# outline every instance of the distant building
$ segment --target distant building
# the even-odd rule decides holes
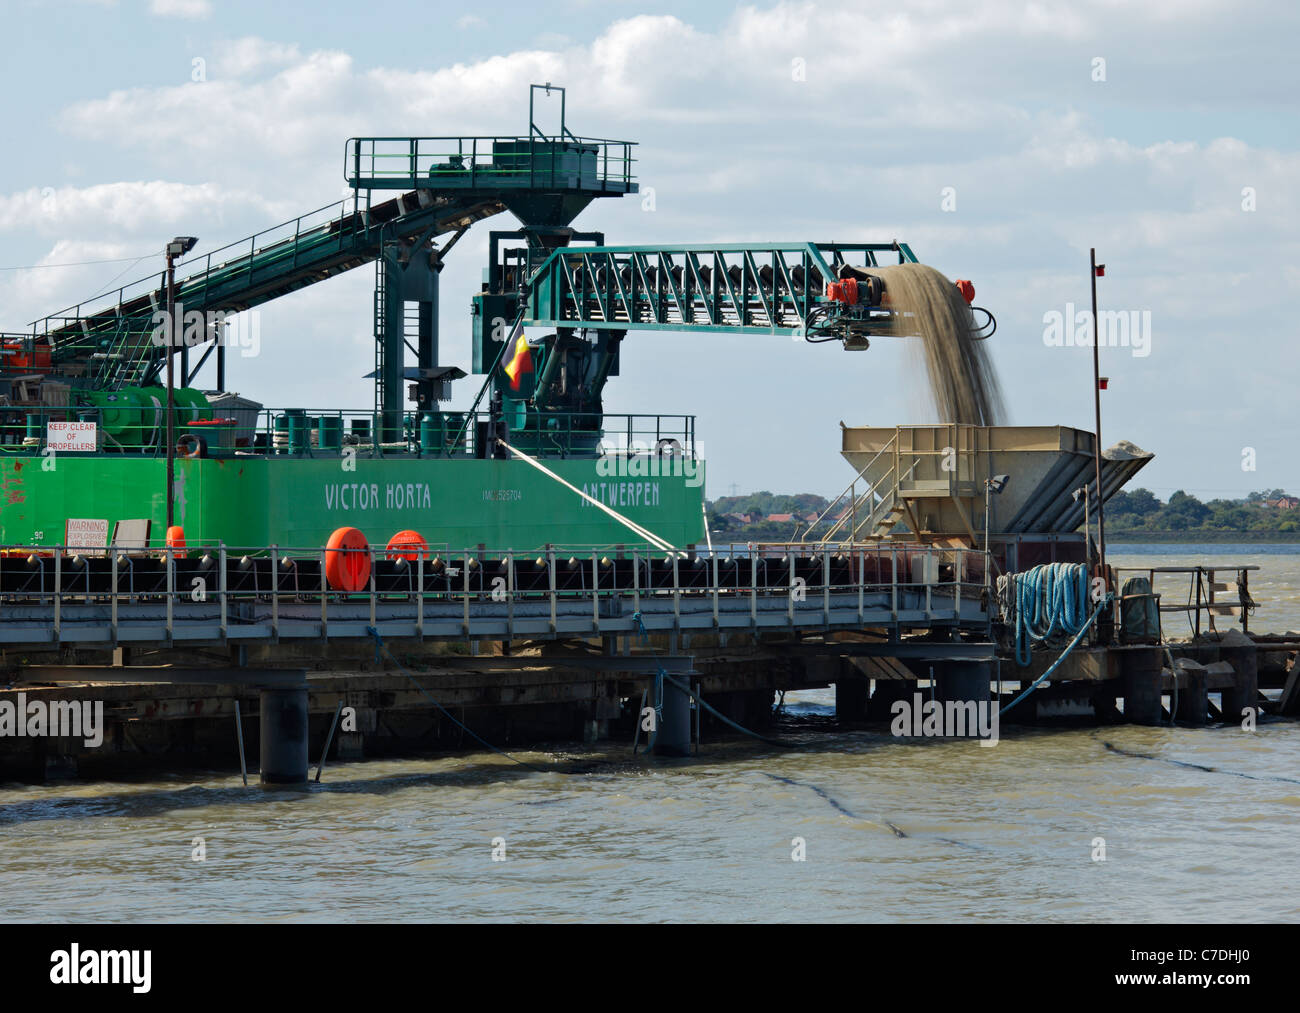
[[[1264,501],[1265,505],[1278,509],[1285,510],[1292,510],[1300,507],[1300,498],[1289,496]]]
[[[791,513],[775,513],[767,516],[766,521],[773,523],[793,523],[796,517]]]

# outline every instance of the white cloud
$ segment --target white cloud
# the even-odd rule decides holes
[[[299,62],[302,58],[297,44],[282,44],[255,37],[245,37],[221,43],[217,48],[217,56],[214,62],[214,68],[220,76],[240,77]]]
[[[201,19],[209,17],[212,12],[212,6],[210,0],[150,0],[150,12],[158,16],[192,19]]]
[[[84,187],[34,188],[8,195],[0,195],[0,230],[19,230],[26,232],[66,231],[70,229],[141,232],[199,217],[214,221],[235,211],[241,216],[250,211],[262,215],[278,213],[276,205],[257,194],[239,191],[229,191],[214,183],[192,185],[163,181],[106,183]]]
[[[653,215],[634,200],[597,202],[577,223],[628,243],[786,239],[901,239],[950,276],[969,277],[1002,322],[992,344],[1019,422],[1090,425],[1089,378],[1061,379],[1077,365],[1041,342],[1043,312],[1087,297],[1087,249],[1095,245],[1110,268],[1101,296],[1111,306],[1151,310],[1158,329],[1149,359],[1108,357],[1117,395],[1108,401],[1108,436],[1127,436],[1160,455],[1148,474],[1181,467],[1213,486],[1287,484],[1289,476],[1241,476],[1239,446],[1272,446],[1279,461],[1289,452],[1292,310],[1300,252],[1299,155],[1241,135],[1194,141],[1165,120],[1168,109],[1204,113],[1280,109],[1300,84],[1286,48],[1293,17],[1284,10],[1220,2],[1124,4],[1117,0],[966,3],[938,0],[898,9],[853,1],[740,7],[713,30],[695,27],[688,17],[638,15],[611,22],[585,41],[561,39],[467,63],[415,69],[359,66],[352,54],[247,38],[219,49],[208,83],[118,91],[65,109],[61,126],[81,141],[120,147],[149,162],[152,175],[212,180],[213,193],[75,192],[86,213],[41,224],[38,193],[0,199],[0,228],[74,231],[101,241],[129,225],[132,201],[148,203],[157,220],[200,231],[254,193],[283,216],[333,199],[341,186],[343,143],[351,135],[523,133],[529,83],[551,81],[568,87],[568,126],[575,132],[639,140],[637,174],[657,191]],[[696,410],[712,453],[711,492],[732,480],[829,490],[843,478],[834,448],[836,421],[910,421],[924,416],[895,383],[905,363],[896,341],[843,361],[827,350],[764,343],[749,387],[777,377],[786,409],[745,428],[733,420],[754,417],[751,393],[664,382],[684,362],[702,376],[754,341],[633,334],[607,402],[612,410]],[[275,308],[314,334],[329,334],[342,296],[364,295],[370,277],[364,269],[326,294],[296,296]],[[462,293],[475,285],[483,257],[462,244],[443,275],[446,335],[465,330]],[[1247,421],[1199,437],[1167,426],[1194,405],[1247,403]],[[332,375],[302,380],[336,404],[364,404],[361,386],[333,387]],[[348,342],[365,329],[365,298],[347,316]],[[1225,354],[1242,330],[1249,332],[1249,356]],[[444,358],[464,363],[468,351],[448,336]],[[1091,59],[1107,58],[1107,82],[1091,81]],[[940,211],[942,188],[956,188],[957,212]],[[1256,188],[1258,211],[1240,209],[1244,186]],[[243,221],[263,214],[264,206],[248,200]]]
[[[134,266],[128,258],[138,257],[142,250],[125,242],[68,239],[55,242],[44,255],[34,260],[35,267],[23,270],[0,272],[0,301],[5,307],[4,329],[11,330],[41,316],[56,313],[82,299],[87,299],[122,281],[134,280],[147,272],[146,261]]]
[[[3,266],[10,268],[31,263],[32,269],[0,271],[0,305],[6,310],[0,329],[6,329],[85,299],[102,291],[137,281],[161,264],[163,242],[175,233],[198,234],[203,240],[197,252],[201,254],[286,219],[305,209],[272,201],[262,195],[209,183],[191,185],[162,181],[105,183],[84,187],[44,187],[0,196],[0,235],[12,240],[11,246],[28,252],[11,254]]]

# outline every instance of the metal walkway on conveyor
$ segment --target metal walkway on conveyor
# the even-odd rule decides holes
[[[435,236],[465,228],[476,221],[506,210],[502,203],[471,194],[457,200],[436,201],[415,191],[370,207],[351,197],[214,251],[199,260],[197,268],[176,282],[176,299],[188,313],[240,312],[373,261],[379,254],[381,238],[386,241]],[[76,304],[33,323],[33,336],[50,342],[53,365],[66,374],[80,367],[100,385],[148,384],[163,361],[164,350],[148,340],[156,324],[154,314],[166,306],[165,280],[154,275],[119,288],[109,303]]]

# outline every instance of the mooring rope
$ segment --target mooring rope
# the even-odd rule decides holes
[[[862,816],[849,810],[837,799],[819,786],[763,771],[763,775],[775,781],[792,786],[807,788],[814,792],[826,801],[836,810],[848,818],[885,827],[893,833],[897,838],[906,838],[910,836],[889,820],[882,817],[871,818]]]
[[[661,692],[664,681],[671,684],[694,700],[696,704],[735,730],[763,742],[783,748],[799,750],[808,747],[799,743],[792,743],[768,737],[747,728],[725,716],[702,699],[695,691],[666,672],[656,657],[658,676],[656,682]],[[788,785],[804,787],[814,791],[835,809],[849,818],[885,827],[898,838],[908,838],[907,834],[891,821],[882,817],[872,818],[863,817],[851,811],[835,798],[818,786],[765,772],[765,776]],[[632,614],[643,643],[649,645],[649,635],[639,611]],[[949,842],[967,847],[961,842],[953,841]]]
[[[498,443],[509,452],[576,494],[588,503],[600,509],[644,539],[659,550],[672,553],[676,550],[670,543],[573,485],[529,455],[512,446],[505,441],[498,439]]]
[[[691,698],[696,704],[733,729],[761,741],[784,748],[795,749],[804,748],[799,744],[786,742],[768,737],[745,727],[732,720],[707,703],[693,690],[667,673],[655,654],[657,671],[656,686],[658,695],[656,710],[657,719],[662,717],[662,683],[666,681]],[[649,634],[644,624],[641,613],[637,611],[631,616],[638,629],[642,641],[645,645],[650,646]]]
[[[1178,672],[1172,653],[1162,639],[1161,647],[1166,658],[1169,662],[1172,682],[1172,695],[1170,715],[1170,725],[1175,726],[1179,699]]]
[[[1300,780],[1279,775],[1260,775],[1199,764],[1151,754],[1131,751],[1120,748],[1108,741],[1102,740],[1103,745],[1107,751],[1126,757],[1137,758],[1164,763],[1189,769],[1260,781],[1273,781],[1292,784],[1300,784]]]
[[[428,699],[436,708],[457,726],[486,748],[522,766],[540,773],[551,773],[554,772],[537,766],[514,756],[488,742],[451,714],[443,705],[433,698],[405,667],[400,663],[387,647],[377,629],[372,626],[367,626],[367,633],[372,636],[376,644],[376,653],[383,652],[424,697]]]

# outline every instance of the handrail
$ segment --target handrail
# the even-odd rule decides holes
[[[1213,621],[1218,609],[1240,609],[1240,622],[1243,632],[1248,632],[1248,614],[1257,604],[1250,593],[1247,573],[1261,569],[1258,564],[1217,564],[1212,566],[1196,565],[1183,567],[1129,566],[1111,568],[1118,574],[1124,572],[1146,573],[1154,593],[1156,574],[1189,576],[1187,602],[1183,605],[1157,604],[1158,612],[1182,612],[1188,615],[1189,627],[1194,637],[1199,637],[1201,632],[1201,612],[1207,613],[1211,632],[1218,632]],[[1237,598],[1224,600],[1216,597],[1215,574],[1219,571],[1233,571],[1237,576]],[[1208,577],[1209,587],[1205,587],[1204,577]]]
[[[248,258],[267,253],[292,240],[296,248],[300,240],[321,229],[327,229],[336,224],[341,225],[357,215],[357,197],[346,197],[214,249],[201,257],[204,267],[200,270],[194,270],[176,281],[177,298],[180,302],[185,287],[212,273],[239,266]],[[69,323],[85,318],[82,311],[91,301],[87,300],[71,305],[32,322],[33,328],[44,322],[61,319]],[[119,310],[127,302],[126,293],[134,287],[148,283],[156,285],[159,293],[164,286],[159,282],[162,272],[157,271],[117,287],[117,306]],[[257,247],[257,241],[286,228],[294,226],[294,236],[284,238],[272,244]],[[302,233],[302,222],[335,209],[338,213],[314,226],[306,233]],[[251,245],[252,249],[239,257],[213,264],[213,258],[227,251],[242,250]],[[110,295],[111,291],[92,298],[96,303]],[[185,263],[188,268],[199,262],[192,258]],[[132,298],[141,298],[150,292],[133,294]],[[354,206],[350,215],[346,209],[349,202]]]
[[[630,192],[633,185],[632,164],[637,161],[631,153],[637,142],[604,138],[576,137],[566,131],[566,136],[478,135],[412,137],[390,136],[351,137],[344,144],[344,179],[356,189],[394,188],[393,184],[456,188],[462,184],[487,188],[527,178],[528,187],[555,185],[558,176],[583,188],[584,179],[605,190],[613,183]],[[398,168],[387,168],[387,163],[404,163]]]
[[[380,439],[382,413],[371,410],[253,407],[178,404],[174,411],[177,436],[204,436],[209,456],[278,454],[324,456],[341,453],[349,446],[374,455],[396,450],[428,456],[473,456],[475,449],[475,422],[492,418],[487,411],[403,412],[399,438],[389,443]],[[526,426],[511,431],[525,446],[554,447],[557,456],[612,457],[652,452],[662,438],[676,441],[684,458],[697,461],[700,452],[695,437],[695,415],[592,412],[553,412],[528,416]],[[44,440],[47,421],[97,421],[100,435],[113,442],[114,453],[157,455],[165,451],[166,407],[120,402],[114,404],[13,406],[28,418],[3,430],[22,439],[21,453],[39,454]],[[611,432],[616,440],[627,437],[626,447],[605,442]],[[433,429],[424,429],[424,415],[435,415]],[[135,420],[121,421],[122,414],[134,415]],[[40,435],[27,436],[34,424]],[[4,448],[19,451],[17,443]]]
[[[871,512],[858,526],[850,536],[852,538],[857,536],[857,532],[869,523],[874,527],[880,522],[876,515],[884,504],[891,498],[898,499],[898,485],[908,478],[920,463],[920,459],[918,457],[907,470],[895,479],[894,485],[888,494],[881,497],[880,501]],[[918,532],[912,533],[919,536]]]
[[[896,497],[898,479],[888,493],[878,495],[877,491],[895,471],[892,465],[879,482],[868,486],[862,497],[854,500],[854,504],[868,497],[877,497],[877,501],[872,506],[861,522],[856,523],[847,540],[852,543],[857,538],[860,531],[869,524],[877,524],[876,515],[880,509],[892,496]],[[821,542],[828,542],[850,516],[846,515],[838,520],[822,537]],[[871,463],[890,448],[893,438],[881,448]],[[905,474],[910,475],[919,462],[918,458]]]
[[[839,501],[853,489],[858,479],[862,478],[864,474],[897,438],[898,434],[896,432],[890,439],[863,468],[859,470],[857,474],[844,491],[835,498],[808,526],[804,533],[805,536],[812,531]],[[828,531],[825,537],[829,537],[838,527],[838,523]],[[794,534],[798,535],[798,528]],[[799,540],[805,541],[806,537]],[[857,502],[855,497],[853,502]]]

